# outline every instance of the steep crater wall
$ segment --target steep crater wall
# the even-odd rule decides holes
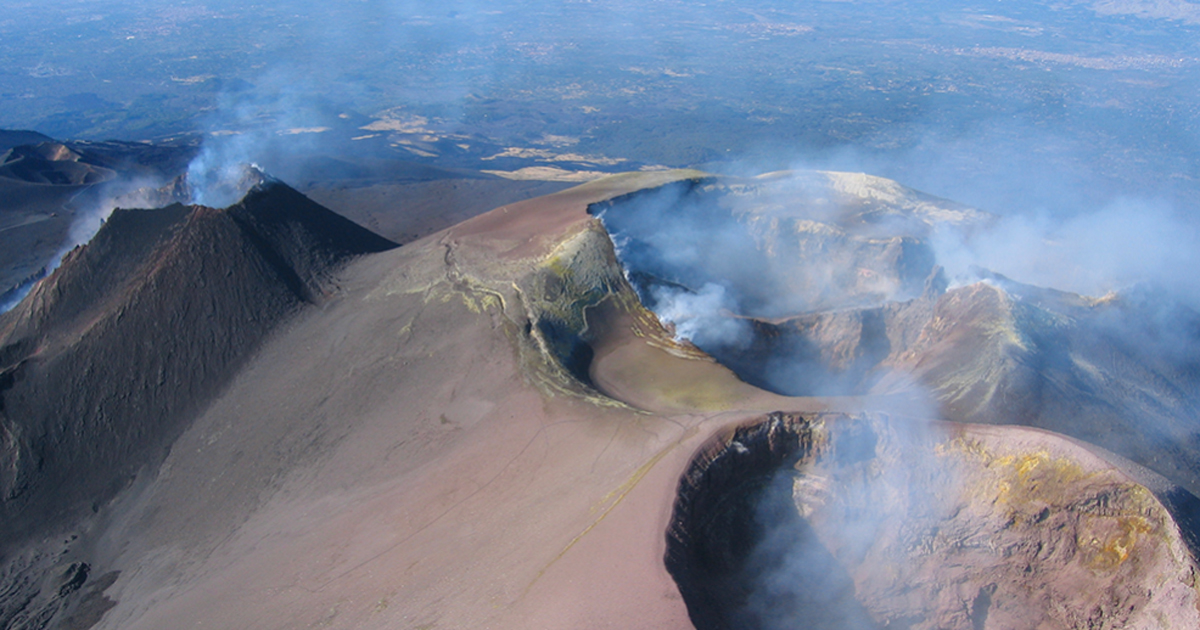
[[[923,238],[932,228],[913,215],[882,222],[859,204],[818,198],[818,190],[793,191],[786,186],[758,181],[695,179],[625,195],[589,206],[611,235],[624,271],[642,303],[657,314],[678,338],[687,339],[739,375],[744,381],[766,390],[790,396],[865,394],[873,380],[872,372],[895,350],[910,342],[946,286],[931,249]]]
[[[527,320],[526,337],[547,361],[539,361],[535,369],[540,375],[542,384],[553,389],[593,397],[599,393],[590,376],[596,348],[609,334],[626,334],[609,325],[617,313],[634,313],[653,320],[641,304],[625,277],[616,256],[609,236],[598,222],[592,221],[557,245],[551,253],[516,282]],[[657,333],[661,328],[655,319],[654,325],[642,327]]]
[[[806,627],[815,629],[936,628],[1189,628],[1198,623],[1195,564],[1168,513],[1148,490],[1081,449],[1053,437],[1013,427],[981,431],[949,425],[924,425],[876,414],[775,414],[727,430],[703,445],[682,477],[667,537],[666,561],[697,629]]]

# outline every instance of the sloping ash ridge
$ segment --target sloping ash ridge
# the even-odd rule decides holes
[[[251,190],[242,201],[226,209],[176,205],[157,210],[117,210],[89,245],[77,249],[16,308],[0,317],[0,539],[10,542],[113,496],[143,466],[155,462],[187,422],[225,383],[268,334],[297,309],[320,300],[339,264],[357,255],[384,250],[395,245],[316,204],[279,182],[267,182]]]

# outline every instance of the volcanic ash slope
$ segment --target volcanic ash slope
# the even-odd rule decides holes
[[[35,132],[0,130],[0,306],[10,304],[17,292],[43,277],[47,267],[54,263],[63,243],[78,237],[75,226],[99,211],[109,197],[128,190],[137,182],[141,185],[164,180],[190,159],[190,150],[185,147],[157,146],[140,143],[108,142],[79,142],[61,143]]]
[[[146,468],[155,466],[189,422],[225,385],[272,330],[305,304],[319,302],[336,267],[353,256],[389,248],[393,244],[312,203],[283,184],[267,182],[252,191],[239,203],[225,210],[177,205],[157,210],[117,210],[88,246],[71,252],[56,273],[39,284],[17,308],[0,317],[0,459],[0,537],[8,554],[23,542],[73,524],[81,514],[96,512]],[[21,611],[9,604],[4,611],[10,619]],[[14,600],[30,589],[18,588]]]
[[[588,209],[643,190],[704,187],[717,181],[695,171],[621,175],[498,209],[398,249],[334,222],[290,190],[269,186],[226,211],[181,208],[115,215],[109,234],[82,249],[1,324],[5,335],[7,453],[34,452],[37,434],[73,450],[70,459],[44,447],[47,475],[11,456],[14,523],[31,522],[65,484],[75,502],[101,496],[92,510],[63,512],[61,528],[27,526],[27,542],[6,554],[3,611],[12,627],[160,628],[187,625],[262,628],[673,628],[772,627],[754,606],[769,594],[802,619],[818,606],[875,627],[992,627],[1025,606],[1046,606],[1042,628],[1085,628],[1098,619],[1124,620],[1132,627],[1197,627],[1195,565],[1176,524],[1157,497],[1178,489],[1147,471],[1139,477],[1055,435],[1023,428],[941,424],[880,410],[896,397],[787,397],[750,385],[691,344],[678,342],[638,300],[604,227]],[[816,600],[762,587],[787,578],[758,561],[776,523],[814,530],[850,588],[840,598]],[[877,505],[880,522],[916,523],[925,529],[900,532],[898,545],[853,546],[838,537],[862,501]],[[106,275],[87,265],[127,221],[144,220],[148,242],[123,245]],[[782,486],[784,516],[765,521],[761,507]],[[1048,565],[1028,545],[1045,540],[1059,546]],[[280,213],[258,214],[255,203],[278,193]],[[890,474],[908,460],[924,462],[907,477]],[[58,382],[81,378],[79,388],[51,389],[51,369]],[[963,544],[1000,533],[1002,545]],[[1015,569],[1009,551],[1019,551],[1030,572]],[[1049,474],[1020,472],[1028,457]],[[200,238],[212,223],[222,238]],[[870,502],[866,487],[891,500]]]

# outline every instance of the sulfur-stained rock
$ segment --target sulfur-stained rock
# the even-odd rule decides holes
[[[668,539],[667,565],[678,582],[697,628],[931,629],[1030,628],[1188,628],[1200,623],[1195,563],[1171,515],[1148,488],[1084,448],[1048,433],[1021,428],[942,424],[874,414],[774,414],[715,437],[698,452],[681,482]]]

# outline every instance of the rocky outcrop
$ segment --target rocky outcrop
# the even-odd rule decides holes
[[[817,444],[811,426],[820,417],[778,413],[760,420],[732,428],[710,439],[694,456],[680,480],[672,516],[667,533],[667,547],[664,560],[688,606],[690,616],[698,630],[733,627],[731,614],[754,587],[742,579],[749,556],[764,534],[763,525],[754,517],[757,507],[769,490],[778,472],[809,456]]]

